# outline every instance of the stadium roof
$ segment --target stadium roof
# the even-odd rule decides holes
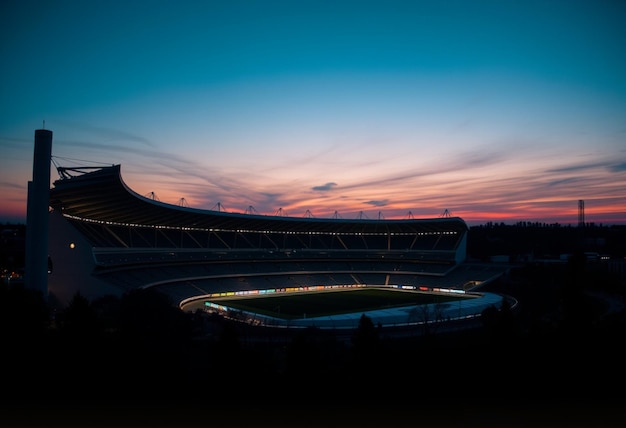
[[[366,233],[465,232],[468,228],[464,220],[458,217],[448,217],[425,219],[388,220],[384,219],[349,219],[274,216],[206,210],[168,204],[139,195],[127,186],[122,179],[120,164],[107,167],[58,168],[61,178],[55,181],[50,192],[50,207],[67,215],[88,221],[154,227],[235,230],[246,230],[280,232]]]

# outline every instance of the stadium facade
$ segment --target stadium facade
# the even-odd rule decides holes
[[[377,219],[301,218],[205,210],[168,204],[139,195],[123,182],[120,164],[106,167],[57,167],[60,177],[50,190],[50,222],[49,251],[52,268],[48,278],[49,293],[59,304],[66,305],[77,292],[91,300],[107,295],[120,295],[133,289],[153,287],[166,294],[178,304],[201,296],[263,290],[308,289],[322,284],[326,286],[375,284],[430,288],[439,287],[462,290],[493,278],[494,271],[472,269],[465,263],[468,225],[459,217],[395,220]]]

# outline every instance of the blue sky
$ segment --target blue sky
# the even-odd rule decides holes
[[[626,224],[626,22],[625,1],[188,1],[58,1],[6,0],[0,6],[0,56],[3,66],[0,82],[0,222],[25,221],[27,181],[32,178],[33,130],[44,127],[53,131],[53,161],[63,166],[121,163],[123,179],[141,195],[155,194],[161,201],[200,208],[273,214],[378,218],[439,217],[446,211],[471,223],[527,221],[577,223],[578,200],[585,200],[586,219],[601,224]]]

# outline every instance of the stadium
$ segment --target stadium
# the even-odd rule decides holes
[[[486,307],[501,305],[502,297],[495,294],[477,291],[481,286],[503,274],[503,267],[489,264],[475,265],[466,262],[467,224],[459,217],[395,220],[294,217],[205,210],[168,204],[138,194],[123,182],[120,164],[106,167],[56,167],[60,178],[54,182],[49,194],[49,262],[48,289],[51,296],[62,305],[67,304],[77,292],[91,300],[107,295],[120,295],[131,290],[151,288],[165,294],[183,310],[201,310],[233,314],[224,298],[257,297],[369,288],[392,289],[407,293],[457,297],[452,305],[436,299],[427,306],[417,305],[399,305],[321,316],[303,314],[299,319],[284,319],[276,314],[245,314],[246,322],[285,327],[355,328],[364,312],[380,325],[396,325],[437,320],[477,317]]]

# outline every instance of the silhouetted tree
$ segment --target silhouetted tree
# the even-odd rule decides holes
[[[149,347],[168,348],[185,341],[191,337],[191,319],[190,315],[182,311],[173,304],[166,295],[150,289],[132,290],[121,298],[119,313],[119,327],[121,337]]]
[[[68,306],[59,313],[57,317],[57,324],[62,333],[73,340],[87,342],[98,340],[100,335],[100,326],[97,314],[91,306],[90,301],[78,292],[73,297]]]
[[[513,314],[510,302],[505,297],[499,309],[493,304],[481,312],[481,321],[490,343],[501,347],[510,345],[519,338],[517,326],[514,314]]]
[[[8,285],[3,282],[0,286],[0,336],[3,342],[9,342],[17,344],[23,342],[33,343],[33,341],[40,340],[50,324],[50,311],[44,298],[40,291],[27,288],[22,284],[12,285]]]
[[[481,321],[484,327],[489,331],[495,330],[498,322],[498,309],[494,305],[490,305],[490,306],[484,309],[481,313]]]
[[[234,355],[238,353],[241,349],[240,336],[238,331],[235,326],[232,322],[225,322],[218,340],[218,345],[222,351],[230,355]]]
[[[583,325],[589,314],[585,305],[585,300],[583,292],[586,279],[585,271],[586,261],[586,257],[584,253],[580,251],[576,251],[569,258],[566,265],[566,269],[563,287],[563,306],[564,314],[563,325],[566,330],[577,330]]]
[[[101,329],[105,332],[111,333],[115,333],[119,331],[120,325],[121,307],[122,303],[120,298],[114,295],[107,295],[94,299],[91,303],[91,307],[96,314],[100,324]]]
[[[182,311],[170,302],[168,297],[156,291],[139,289],[128,292],[120,299],[118,330],[116,334],[117,340],[114,355],[112,350],[107,351],[110,358],[121,362],[125,386],[125,393],[130,395],[141,394],[145,396],[170,395],[176,384],[181,381],[177,367],[184,367],[184,361],[192,330],[189,314]]]
[[[217,341],[212,348],[209,362],[214,374],[214,380],[223,385],[225,391],[231,392],[235,389],[236,379],[247,378],[246,371],[255,365],[252,361],[246,361],[245,354],[241,341],[240,333],[237,326],[231,321],[227,321],[222,324],[222,328]]]
[[[319,329],[315,327],[307,327],[295,335],[292,340],[287,349],[286,358],[286,367],[290,376],[303,377],[307,377],[314,376],[317,372],[320,363],[320,352],[317,334]],[[308,363],[315,360],[315,364]]]
[[[371,318],[364,314],[362,314],[359,320],[358,326],[352,338],[353,349],[355,358],[356,365],[364,365],[374,362],[379,353],[379,333],[374,324]]]
[[[98,367],[109,363],[102,357],[100,352],[104,347],[99,320],[89,300],[77,292],[66,307],[58,312],[56,320],[56,326],[53,361],[58,376],[62,378],[66,393],[68,397],[77,398],[84,396],[92,391],[94,382],[98,384],[101,378],[98,370],[94,371],[93,367]]]
[[[4,397],[10,397],[14,399],[26,398],[33,399],[37,396],[39,391],[36,387],[42,379],[46,379],[49,368],[51,352],[49,344],[50,312],[42,293],[36,290],[25,288],[23,284],[9,285],[2,283],[0,287],[0,342],[2,365],[2,374],[0,378],[1,389]]]
[[[426,304],[415,306],[409,311],[408,318],[408,322],[412,323],[414,322],[421,323],[422,336],[427,336],[436,332],[440,322],[444,321],[444,317],[443,315],[446,308],[450,306],[448,303],[437,302],[433,304]]]

